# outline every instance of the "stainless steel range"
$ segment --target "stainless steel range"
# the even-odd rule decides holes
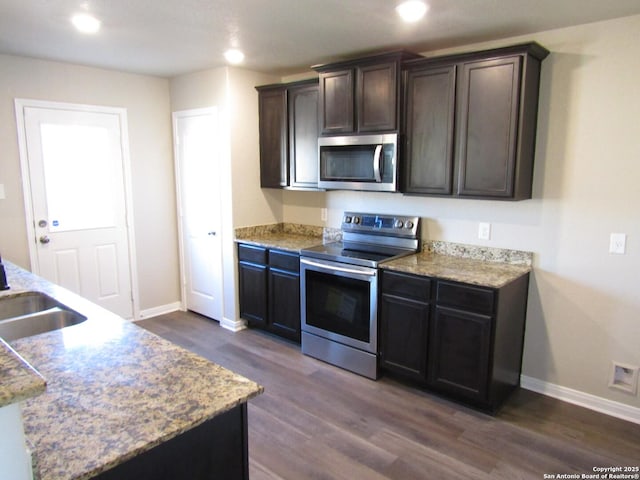
[[[302,250],[300,263],[302,326],[302,353],[373,379],[377,379],[377,323],[378,267],[380,263],[417,252],[420,245],[420,221],[418,217],[345,212],[342,222],[343,241],[325,244]]]

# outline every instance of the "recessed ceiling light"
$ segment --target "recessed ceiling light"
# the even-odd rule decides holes
[[[403,3],[399,4],[396,8],[397,13],[399,14],[403,21],[410,23],[416,22],[422,18],[426,14],[428,7],[425,3],[419,0],[410,0]]]
[[[244,56],[243,52],[237,49],[228,49],[224,54],[225,57],[228,62],[232,64],[237,64],[242,63],[243,59],[244,61]]]
[[[81,13],[73,15],[71,21],[78,31],[85,33],[92,34],[98,32],[101,26],[101,21],[92,16],[86,13]]]

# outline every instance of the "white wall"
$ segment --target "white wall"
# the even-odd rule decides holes
[[[460,51],[469,51],[535,40],[552,52],[543,63],[542,70],[533,199],[514,203],[505,202],[404,196],[397,194],[338,192],[314,194],[309,200],[304,193],[284,192],[284,221],[321,224],[319,207],[329,207],[329,226],[338,227],[343,209],[417,214],[424,218],[424,238],[534,251],[535,267],[531,278],[525,343],[523,375],[639,408],[640,397],[608,388],[611,360],[640,366],[640,215],[640,52],[640,15],[615,20],[539,33],[534,35],[456,49]],[[627,255],[617,256],[608,254],[609,235],[612,231],[627,233]],[[489,242],[477,239],[478,222],[491,222],[492,238]],[[429,54],[453,53],[453,49]]]
[[[6,55],[0,55],[0,144],[2,148],[0,159],[0,183],[5,184],[6,200],[0,200],[0,254],[24,268],[30,269],[14,107],[14,98],[23,98],[127,108],[128,117],[133,197],[134,225],[137,252],[137,268],[139,283],[140,307],[146,309],[176,302],[179,296],[176,222],[168,80],[154,77]]]
[[[277,189],[260,189],[260,172],[255,163],[259,162],[258,107],[258,94],[254,86],[272,83],[278,80],[272,76],[235,68],[229,70],[229,94],[231,126],[232,182],[234,217],[234,226],[241,226],[258,225],[268,223],[281,222],[283,218],[282,191]]]
[[[176,77],[171,80],[170,86],[172,111],[217,106],[220,114],[225,144],[220,146],[219,166],[222,180],[221,185],[223,280],[223,318],[219,319],[222,325],[231,329],[240,327],[237,293],[237,267],[234,238],[234,227],[282,222],[282,193],[278,190],[261,190],[259,180],[258,96],[254,86],[276,82],[279,78],[236,68],[223,67]]]

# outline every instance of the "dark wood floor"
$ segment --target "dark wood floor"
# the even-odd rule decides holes
[[[266,393],[249,402],[249,444],[251,480],[272,479],[368,479],[543,479],[545,474],[591,474],[596,466],[640,466],[640,426],[600,414],[522,389],[512,396],[496,417],[485,415],[386,377],[372,381],[302,355],[298,346],[256,330],[246,330],[236,333],[227,332],[215,322],[192,313],[176,312],[136,323],[151,331],[263,385]]]

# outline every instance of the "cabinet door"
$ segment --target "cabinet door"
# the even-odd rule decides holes
[[[357,123],[359,132],[371,132],[397,130],[397,109],[398,103],[397,72],[397,62],[388,63],[358,67],[357,72],[357,88],[356,103],[358,107]]]
[[[298,342],[300,341],[300,286],[299,274],[276,269],[270,267],[269,276],[269,306],[270,330],[282,336]]]
[[[287,127],[286,90],[282,88],[263,90],[259,91],[259,134],[260,156],[260,175],[261,187],[279,188],[288,185],[287,150]]]
[[[457,193],[462,196],[513,197],[517,146],[521,57],[513,56],[499,59],[479,61],[465,63],[460,66],[457,124],[456,157],[458,165],[458,178]]]
[[[267,266],[249,263],[241,261],[239,264],[239,294],[240,316],[248,321],[253,325],[266,327],[267,323]]]
[[[322,134],[351,133],[354,129],[354,77],[352,68],[345,70],[321,73],[320,76],[320,102],[322,125]]]
[[[307,86],[291,88],[288,93],[289,121],[289,153],[290,175],[289,185],[293,187],[317,188],[318,178],[318,144],[319,126],[318,103],[318,85],[311,85]]]
[[[455,66],[435,67],[408,72],[406,87],[406,163],[404,172],[405,192],[423,194],[443,194],[450,195],[452,191],[453,153],[453,141],[455,106]]]
[[[429,316],[429,304],[414,301],[391,295],[382,294],[380,298],[380,366],[389,370],[398,372],[408,377],[422,382],[426,381],[427,348]]]
[[[429,383],[433,386],[465,397],[474,400],[483,401],[487,400],[492,317],[480,315],[444,307],[437,306],[432,323],[430,335],[429,365],[428,369]]]

